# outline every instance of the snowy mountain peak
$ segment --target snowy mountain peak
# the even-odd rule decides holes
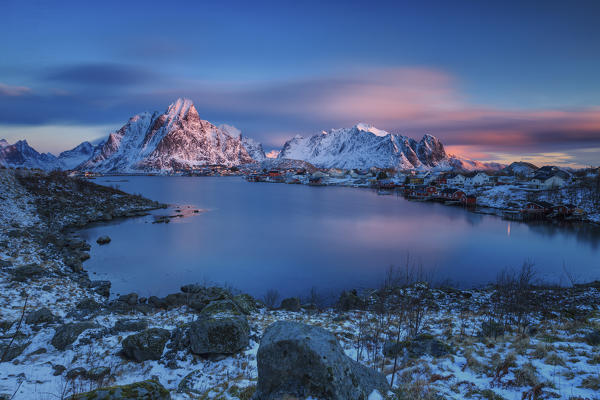
[[[285,143],[278,156],[279,159],[290,159],[306,161],[318,167],[327,168],[343,168],[347,169],[356,168],[362,169],[371,167],[409,169],[451,169],[456,166],[467,168],[477,164],[464,162],[456,157],[448,156],[441,141],[434,136],[426,133],[420,141],[402,135],[392,134],[368,124],[360,123],[350,128],[335,129],[307,138],[297,136]]]
[[[9,145],[8,141],[5,139],[0,139],[0,148],[5,147]]]
[[[178,98],[175,102],[170,105],[165,113],[168,119],[173,119],[178,118],[184,120],[189,114],[194,117],[200,117],[197,111],[195,108],[192,100],[185,98]]]
[[[142,113],[132,118],[119,130],[111,134],[101,150],[85,163],[81,165],[80,169],[104,172],[167,171],[195,168],[205,165],[217,164],[230,166],[254,162],[241,136],[231,134],[233,127],[225,126],[218,127],[207,121],[201,120],[192,100],[180,98],[170,105],[164,113]],[[248,144],[260,157],[260,151],[251,146],[256,144]]]
[[[358,131],[369,132],[377,136],[383,137],[389,135],[388,131],[378,129],[372,125],[363,123],[357,123],[353,128],[353,129]]]

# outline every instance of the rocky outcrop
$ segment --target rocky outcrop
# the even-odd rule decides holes
[[[385,377],[374,370],[368,368],[346,356],[333,334],[321,328],[293,322],[278,321],[268,327],[263,336],[258,352],[258,384],[254,400],[273,400],[285,398],[305,398],[310,397],[333,400],[360,399],[366,400],[375,390],[384,395],[389,391],[389,386]]]
[[[70,345],[76,341],[80,334],[87,330],[92,329],[97,327],[94,323],[90,322],[81,322],[79,323],[72,323],[64,324],[57,328],[53,337],[51,340],[51,344],[58,350],[63,351]]]
[[[48,307],[43,307],[39,309],[32,312],[28,314],[25,320],[28,325],[32,325],[51,324],[56,322],[60,319],[54,315]]]
[[[399,342],[390,342],[385,344],[383,350],[384,356],[392,358],[398,356],[406,355],[412,358],[419,358],[426,355],[434,357],[443,357],[451,352],[450,346],[438,339],[426,334],[422,334],[412,339]]]
[[[169,331],[161,328],[151,328],[139,333],[131,335],[125,338],[122,343],[122,354],[127,358],[137,362],[140,362],[148,360],[159,360],[161,357],[165,346],[171,335]]]
[[[126,385],[116,386],[101,388],[89,392],[73,395],[69,400],[166,400],[171,399],[170,392],[156,380],[145,380],[147,381],[138,382]]]

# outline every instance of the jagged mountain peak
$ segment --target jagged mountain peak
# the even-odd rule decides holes
[[[9,145],[8,141],[5,139],[0,139],[0,148],[5,147]]]
[[[367,168],[372,167],[410,169],[430,169],[434,168],[445,169],[451,169],[454,163],[463,163],[455,157],[448,156],[441,141],[431,134],[426,134],[418,141],[409,137],[387,132],[368,124],[359,123],[349,128],[334,129],[306,138],[297,136],[285,143],[278,156],[279,159],[293,159],[305,161],[322,168]]]
[[[175,119],[177,118],[183,120],[191,117],[199,119],[199,115],[193,103],[193,101],[187,98],[179,98],[171,104],[170,104],[165,114],[168,119]]]
[[[249,154],[242,137],[238,135],[232,135],[226,127],[218,127],[207,121],[201,119],[191,99],[180,98],[168,106],[164,113],[142,113],[135,116],[119,130],[111,134],[99,153],[82,165],[81,169],[105,172],[122,171],[169,171],[193,168],[210,164],[220,164],[230,166],[253,162],[253,158]]]

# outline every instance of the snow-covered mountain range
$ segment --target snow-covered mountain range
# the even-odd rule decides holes
[[[68,170],[75,169],[107,173],[152,172],[168,172],[208,165],[234,166],[265,161],[266,157],[262,144],[243,135],[237,128],[227,125],[216,126],[207,121],[201,119],[191,100],[179,99],[168,107],[165,112],[146,112],[132,116],[125,125],[97,144],[84,142],[73,149],[61,153],[58,157],[48,153],[38,153],[23,140],[11,145],[4,140],[0,140],[0,166],[38,168],[46,170],[59,169]],[[372,167],[409,169],[470,170],[501,169],[501,165],[464,159],[447,154],[442,143],[434,136],[427,134],[419,141],[405,136],[389,133],[366,124],[358,124],[350,128],[334,129],[306,138],[297,136],[286,142],[278,155],[278,160],[299,160],[324,168],[368,168]]]
[[[468,160],[446,154],[443,144],[434,136],[427,134],[419,141],[405,136],[390,133],[365,124],[358,124],[350,128],[334,129],[306,138],[297,136],[285,143],[278,156],[281,159],[294,159],[306,161],[318,167],[326,168],[361,169],[372,167],[410,169],[442,169],[447,170],[457,168],[468,170],[481,169],[498,169],[503,167],[497,164],[491,164]]]

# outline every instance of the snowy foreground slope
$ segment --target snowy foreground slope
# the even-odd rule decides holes
[[[334,129],[306,138],[298,135],[285,143],[278,156],[281,159],[293,159],[305,161],[322,168],[364,169],[372,167],[408,169],[437,169],[444,170],[459,168],[468,170],[481,169],[499,169],[499,165],[482,163],[470,160],[465,160],[447,154],[442,143],[434,136],[427,134],[419,141],[405,136],[390,133],[365,124],[358,124],[350,128]]]
[[[0,170],[0,356],[7,357],[0,365],[0,397],[33,400],[63,398],[103,386],[128,384],[153,378],[175,399],[211,398],[248,400],[257,387],[260,342],[267,328],[276,321],[293,321],[319,326],[334,334],[347,356],[383,373],[394,386],[390,399],[531,399],[536,398],[595,399],[600,388],[599,355],[600,338],[598,304],[600,294],[596,284],[569,289],[553,288],[527,289],[527,302],[518,303],[518,323],[511,317],[510,300],[492,288],[477,290],[433,289],[421,283],[364,293],[348,292],[340,296],[336,309],[322,306],[316,294],[288,309],[270,310],[247,296],[230,294],[225,289],[199,287],[208,293],[216,293],[247,305],[248,341],[238,352],[217,357],[204,357],[182,346],[180,329],[199,319],[206,310],[198,311],[189,291],[150,301],[131,294],[110,301],[78,263],[71,264],[73,255],[83,259],[90,246],[77,237],[76,231],[63,228],[133,213],[159,205],[139,197],[64,177]],[[154,359],[132,360],[121,353],[129,339],[149,331],[167,335]],[[397,313],[411,303],[419,315],[417,339],[409,340],[415,325],[410,313]],[[498,325],[491,315],[499,315],[502,309],[506,323]],[[400,338],[400,347],[383,345]],[[152,222],[152,215],[137,217]],[[379,304],[390,306],[382,313]]]

